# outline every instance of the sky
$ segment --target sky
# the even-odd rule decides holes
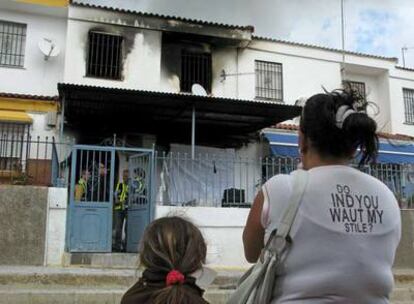
[[[341,48],[341,0],[81,0],[83,2],[134,9],[141,11],[239,25],[253,25],[255,29],[255,35],[323,46],[337,48]],[[414,68],[414,0],[344,0],[345,32],[345,46],[347,50],[383,56],[399,58],[399,65],[403,65],[402,60],[401,47],[413,47],[405,52],[406,67]]]

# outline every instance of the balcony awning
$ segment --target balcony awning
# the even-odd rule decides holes
[[[267,132],[263,133],[265,137],[269,142],[272,154],[276,156],[291,157],[295,158],[299,157],[298,146],[298,137],[296,133],[276,133]]]
[[[69,84],[59,84],[58,88],[61,102],[64,106],[65,120],[70,127],[81,128],[83,133],[89,130],[96,132],[106,129],[117,133],[128,132],[155,134],[177,143],[188,143],[191,133],[192,112],[195,108],[196,138],[198,144],[220,143],[225,147],[229,138],[241,138],[282,121],[294,118],[300,114],[300,107],[271,102],[264,102],[206,96],[199,96],[182,93],[171,93],[137,90],[101,87]]]
[[[388,141],[385,139],[380,139],[379,156],[378,154],[377,162],[382,163],[407,164],[414,164],[414,142],[408,141]],[[285,157],[299,157],[298,146],[298,137],[297,133],[269,132],[263,132],[264,136],[269,142],[273,155]]]
[[[26,112],[20,111],[0,110],[0,122],[16,123],[31,124],[33,120],[32,119]]]

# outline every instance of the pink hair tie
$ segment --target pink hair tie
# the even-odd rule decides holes
[[[181,284],[184,283],[185,278],[183,274],[177,270],[172,270],[167,274],[166,279],[166,285],[169,286],[179,283]]]

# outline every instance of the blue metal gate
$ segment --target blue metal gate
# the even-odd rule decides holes
[[[146,149],[80,145],[75,145],[72,152],[71,169],[66,245],[69,252],[111,252],[112,248],[113,226],[112,228],[114,197],[114,192],[116,172],[116,153],[121,152],[128,155],[129,183],[128,207],[125,232],[128,252],[137,252],[139,242],[145,228],[153,217],[152,189],[153,151]]]
[[[68,229],[68,247],[71,252],[111,252],[113,189],[114,172],[115,158],[115,151],[109,147],[86,146],[74,146],[72,153],[72,161],[70,185]]]
[[[146,226],[147,226],[151,219],[151,200],[152,198],[151,193],[152,185],[151,181],[152,173],[153,156],[152,152],[145,152],[134,155],[129,158],[129,169],[130,175],[127,220],[127,247],[126,245],[127,252],[137,252],[140,241]]]

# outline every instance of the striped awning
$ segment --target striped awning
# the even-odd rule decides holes
[[[390,140],[380,139],[380,143],[379,148],[377,161],[381,163],[390,163],[403,164],[405,163],[414,164],[414,142],[408,141],[395,141],[391,142]],[[268,132],[263,133],[269,142],[271,150],[274,155],[288,157],[299,157],[298,146],[298,137],[297,133]]]
[[[26,112],[20,111],[0,110],[0,122],[19,123],[31,124],[33,121],[32,119]]]

